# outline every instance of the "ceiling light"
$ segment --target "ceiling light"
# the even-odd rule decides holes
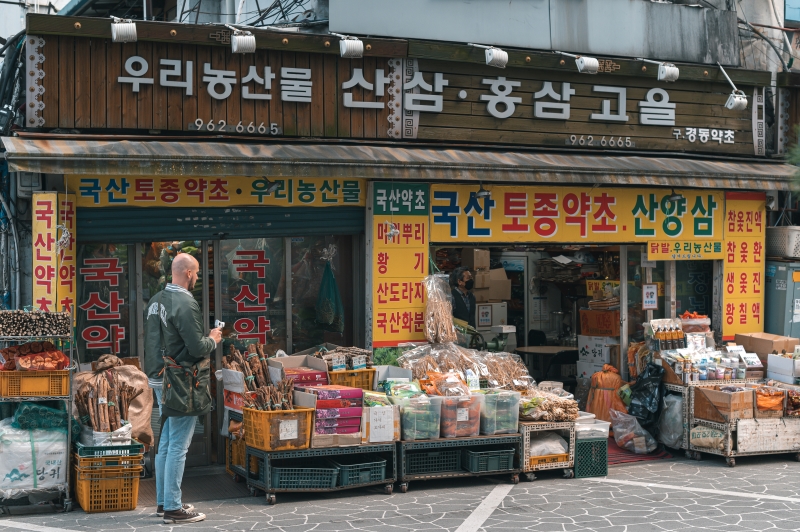
[[[270,195],[274,192],[279,189],[281,185],[281,181],[271,181],[267,178],[264,175],[261,180],[265,183],[265,187],[264,191],[265,195]]]
[[[673,82],[678,81],[679,75],[679,68],[674,65],[675,64],[656,61],[643,58],[638,59],[644,62],[659,65],[658,74],[658,81]]]
[[[684,199],[684,195],[675,192],[673,187],[671,195],[667,198],[667,200],[673,203],[675,203]]]
[[[730,95],[725,105],[726,108],[736,111],[741,111],[747,108],[747,98],[744,92],[737,89],[735,85],[719,62],[716,62],[725,77],[732,87],[733,91]]]
[[[340,38],[340,54],[342,58],[362,58],[364,51],[364,43],[356,37],[343,35],[336,33],[332,33],[330,34]]]
[[[136,24],[129,19],[121,19],[116,17],[112,17],[111,32],[112,38],[112,42],[117,43],[122,43],[137,42],[137,37]]]
[[[471,43],[467,43],[471,46],[485,49],[485,60],[487,65],[500,68],[505,68],[508,62],[508,53],[499,48]]]
[[[231,49],[232,53],[254,53],[256,50],[256,40],[254,35],[249,31],[238,29],[230,25],[226,24],[224,25],[233,31],[231,38]]]
[[[481,182],[479,189],[476,194],[476,197],[481,198],[487,198],[491,197],[491,192],[483,188],[483,186]]]
[[[599,69],[599,62],[596,58],[587,56],[580,56],[564,52],[554,51],[553,53],[575,58],[579,74],[580,73],[596,74]]]

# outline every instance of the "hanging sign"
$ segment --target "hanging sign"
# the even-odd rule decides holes
[[[48,312],[54,312],[58,310],[57,288],[58,284],[58,255],[57,251],[58,231],[58,198],[55,192],[33,193],[32,206],[32,235],[33,255],[32,259],[33,287],[33,300],[34,308]]]
[[[721,260],[724,256],[724,241],[651,241],[647,243],[648,258],[650,261],[671,260]]]
[[[642,295],[643,299],[642,310],[658,310],[658,300],[659,292],[657,284],[643,284],[642,289]]]

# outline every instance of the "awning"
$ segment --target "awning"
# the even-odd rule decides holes
[[[790,190],[796,168],[783,162],[694,159],[663,156],[582,154],[533,151],[504,151],[475,148],[452,148],[410,145],[325,144],[299,143],[236,143],[196,141],[82,140],[49,140],[14,137],[3,137],[10,170],[56,174],[208,176],[226,175],[292,177],[356,177],[372,179],[443,181],[523,182],[688,187],[759,190]]]

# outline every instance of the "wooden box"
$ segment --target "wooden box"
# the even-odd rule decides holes
[[[694,418],[720,423],[730,422],[739,419],[752,419],[754,406],[754,392],[751,388],[741,392],[730,393],[719,391],[719,386],[712,387],[693,387],[694,399]]]

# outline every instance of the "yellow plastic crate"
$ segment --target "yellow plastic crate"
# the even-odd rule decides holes
[[[569,461],[569,453],[562,453],[564,454],[544,455],[545,456],[531,457],[529,459],[530,467],[538,466],[539,465],[556,463],[567,462]]]
[[[246,456],[245,449],[246,445],[244,440],[231,440],[228,438],[225,439],[226,451],[226,472],[231,475],[235,473],[231,470],[231,465],[244,469],[245,457]],[[259,461],[255,456],[251,456],[250,463],[250,472],[259,473]],[[228,453],[228,448],[230,448],[230,453]]]
[[[69,371],[0,371],[0,396],[5,397],[57,397],[70,395],[69,386]]]
[[[369,391],[373,390],[373,385],[376,368],[364,368],[366,369],[335,371],[328,372],[330,384],[358,388]]]
[[[134,510],[138,503],[139,483],[143,470],[142,466],[131,468],[110,466],[104,469],[85,469],[78,467],[74,467],[74,491],[77,502],[86,513],[93,513]]]
[[[297,407],[293,410],[279,411],[263,411],[246,408],[243,409],[243,417],[246,445],[264,451],[299,450],[308,449],[310,441],[314,409]]]

